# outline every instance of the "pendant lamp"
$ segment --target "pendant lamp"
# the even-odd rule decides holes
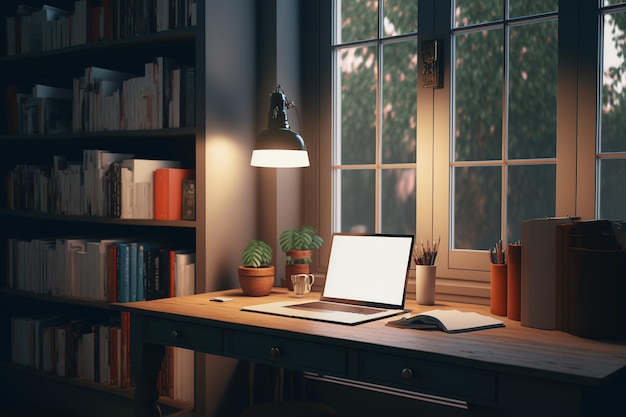
[[[295,167],[306,167],[310,165],[307,151],[302,137],[297,133],[290,129],[287,114],[287,109],[294,106],[292,102],[288,102],[280,85],[275,89],[271,94],[267,129],[257,137],[251,160],[251,165],[258,167],[290,168]]]

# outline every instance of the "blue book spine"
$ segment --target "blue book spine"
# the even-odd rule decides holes
[[[138,294],[138,283],[137,268],[138,244],[135,242],[131,242],[129,245],[129,274],[130,288],[129,301],[133,302],[138,300],[137,296]]]
[[[120,285],[119,298],[119,302],[130,302],[130,274],[129,267],[130,259],[129,247],[128,243],[117,243],[117,277]]]
[[[139,243],[137,246],[137,301],[141,301],[145,300],[145,279],[144,268],[145,270],[144,261],[144,254],[145,244]]]

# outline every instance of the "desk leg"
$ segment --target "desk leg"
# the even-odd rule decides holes
[[[144,331],[144,321],[141,317],[131,316],[131,331],[130,335],[131,343],[130,349],[131,359],[131,366],[135,388],[135,401],[133,411],[133,417],[161,417],[161,412],[158,403],[159,392],[157,386],[157,379],[165,353],[165,348],[162,346],[145,343],[142,338]]]

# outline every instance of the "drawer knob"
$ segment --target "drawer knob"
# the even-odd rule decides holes
[[[272,347],[270,350],[270,355],[275,358],[280,356],[280,351],[278,347]]]
[[[408,380],[412,379],[413,375],[413,373],[411,369],[409,368],[404,368],[401,373],[403,379],[407,379]]]
[[[178,332],[176,330],[172,330],[170,336],[172,340],[177,340],[178,336]]]

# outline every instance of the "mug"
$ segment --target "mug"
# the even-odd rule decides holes
[[[294,296],[301,297],[310,292],[314,281],[314,274],[294,274],[296,275],[291,275],[291,279],[293,286],[294,292]]]

